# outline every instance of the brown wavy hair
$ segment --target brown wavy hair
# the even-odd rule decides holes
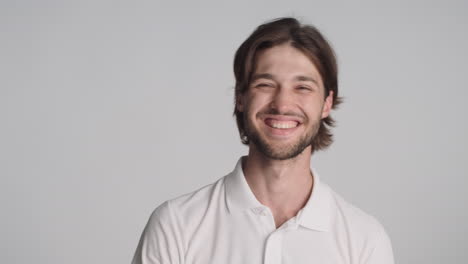
[[[261,50],[267,49],[281,44],[288,43],[302,52],[309,57],[318,70],[323,80],[325,91],[325,98],[333,91],[333,110],[343,101],[338,95],[338,72],[335,54],[332,48],[328,42],[316,28],[310,25],[302,25],[296,18],[279,18],[261,25],[244,41],[235,53],[234,64],[234,72],[236,81],[235,88],[235,103],[234,112],[242,144],[249,145],[249,140],[245,132],[243,113],[238,111],[236,106],[241,96],[248,90],[255,67],[256,63],[256,54]],[[335,123],[334,119],[329,116],[321,120],[319,129],[312,143],[312,152],[327,148],[333,141],[333,136],[330,129]]]

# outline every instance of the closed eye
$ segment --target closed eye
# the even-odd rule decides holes
[[[310,87],[306,86],[301,86],[297,87],[298,90],[307,91],[312,91],[314,90]]]
[[[255,87],[273,87],[273,85],[268,83],[258,83],[260,84],[256,84]]]

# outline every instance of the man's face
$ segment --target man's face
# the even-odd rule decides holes
[[[332,105],[332,93],[325,99],[323,82],[317,69],[310,59],[300,51],[288,44],[284,44],[261,51],[257,54],[257,63],[248,89],[240,98],[237,105],[239,111],[243,112],[244,118],[245,131],[251,143],[249,147],[254,147],[270,159],[282,160],[294,158],[305,150],[311,152],[310,145],[319,128],[321,119],[328,116]]]

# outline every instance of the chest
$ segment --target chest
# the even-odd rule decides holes
[[[206,226],[202,224],[187,241],[187,249],[185,257],[185,263],[203,264],[210,263],[237,263],[294,264],[310,263],[333,264],[350,263],[346,248],[339,244],[331,233],[311,230],[295,224],[293,219],[283,224],[280,228],[276,229],[273,217],[268,215],[260,215],[261,217],[246,218],[223,221],[215,225]]]

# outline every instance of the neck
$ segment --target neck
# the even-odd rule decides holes
[[[295,216],[299,210],[303,208],[311,194],[313,183],[313,177],[310,168],[311,151],[309,147],[296,157],[288,160],[274,160],[266,157],[251,146],[248,157],[244,160],[243,167],[243,171],[249,186],[259,202],[270,208],[274,216],[277,227],[289,219]]]

